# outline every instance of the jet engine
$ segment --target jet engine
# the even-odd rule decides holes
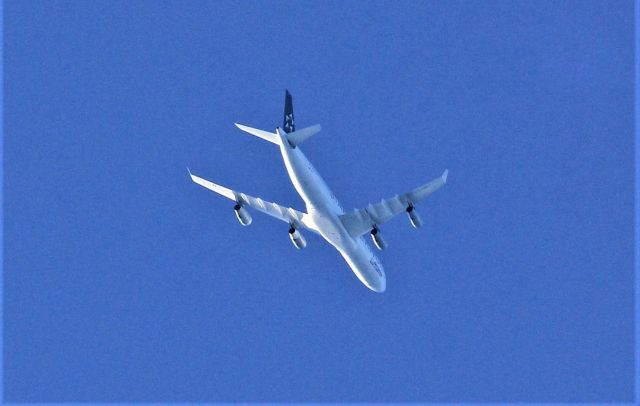
[[[292,242],[297,249],[302,249],[306,247],[307,243],[305,239],[302,235],[297,229],[292,226],[289,230],[289,236]]]
[[[237,203],[234,207],[234,210],[237,218],[241,225],[246,226],[250,225],[252,222],[252,218],[248,211],[241,205]]]
[[[423,222],[420,216],[415,209],[413,205],[410,204],[407,208],[406,211],[410,220],[411,223],[414,228],[418,228],[422,226]]]
[[[374,227],[371,231],[371,235],[374,245],[380,250],[384,250],[387,246],[387,245],[381,234],[380,230],[376,227]]]

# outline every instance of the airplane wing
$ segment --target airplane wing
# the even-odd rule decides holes
[[[372,230],[375,224],[378,226],[388,221],[400,213],[405,212],[409,206],[413,206],[441,187],[447,182],[448,170],[445,170],[441,176],[432,181],[406,193],[382,200],[378,203],[370,204],[365,208],[352,211],[341,215],[340,218],[345,228],[354,239]]]
[[[244,206],[247,206],[285,222],[292,224],[298,228],[304,228],[315,232],[315,230],[306,224],[306,214],[294,209],[285,207],[271,202],[266,201],[258,197],[253,197],[244,193],[238,192],[214,183],[194,175],[189,171],[191,178],[194,182],[235,202]]]

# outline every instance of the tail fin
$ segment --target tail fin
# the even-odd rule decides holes
[[[316,125],[296,131],[294,118],[292,96],[288,90],[285,90],[285,101],[284,112],[283,129],[287,135],[287,138],[290,144],[295,147],[300,144],[308,138],[320,131],[320,125]]]
[[[295,126],[294,115],[293,110],[292,97],[287,89],[285,95],[284,117],[283,124],[283,128],[286,133],[290,133],[295,131]]]
[[[241,130],[270,142],[280,146],[281,140],[280,135],[284,136],[284,139],[288,142],[291,147],[295,147],[307,139],[321,130],[321,125],[314,125],[295,132],[295,126],[293,112],[292,97],[288,90],[286,90],[285,98],[284,121],[283,132],[276,129],[276,133],[266,131],[246,126],[241,124],[235,123],[236,126]]]

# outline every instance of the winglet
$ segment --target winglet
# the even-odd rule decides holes
[[[188,166],[187,169],[190,176],[192,176],[192,174]]]
[[[445,170],[441,177],[443,181],[443,183],[446,183],[447,181],[448,173],[449,171],[447,170],[449,169]]]

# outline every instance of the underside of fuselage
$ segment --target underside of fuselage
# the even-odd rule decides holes
[[[373,253],[362,237],[355,238],[351,237],[343,225],[339,217],[344,212],[339,203],[322,178],[305,156],[299,147],[293,147],[284,139],[285,135],[279,129],[275,131],[281,136],[281,151],[285,166],[294,187],[306,204],[308,215],[305,220],[305,224],[316,231],[328,242],[338,250],[359,280],[373,291],[382,292],[386,289],[386,277],[382,266],[379,260]]]

